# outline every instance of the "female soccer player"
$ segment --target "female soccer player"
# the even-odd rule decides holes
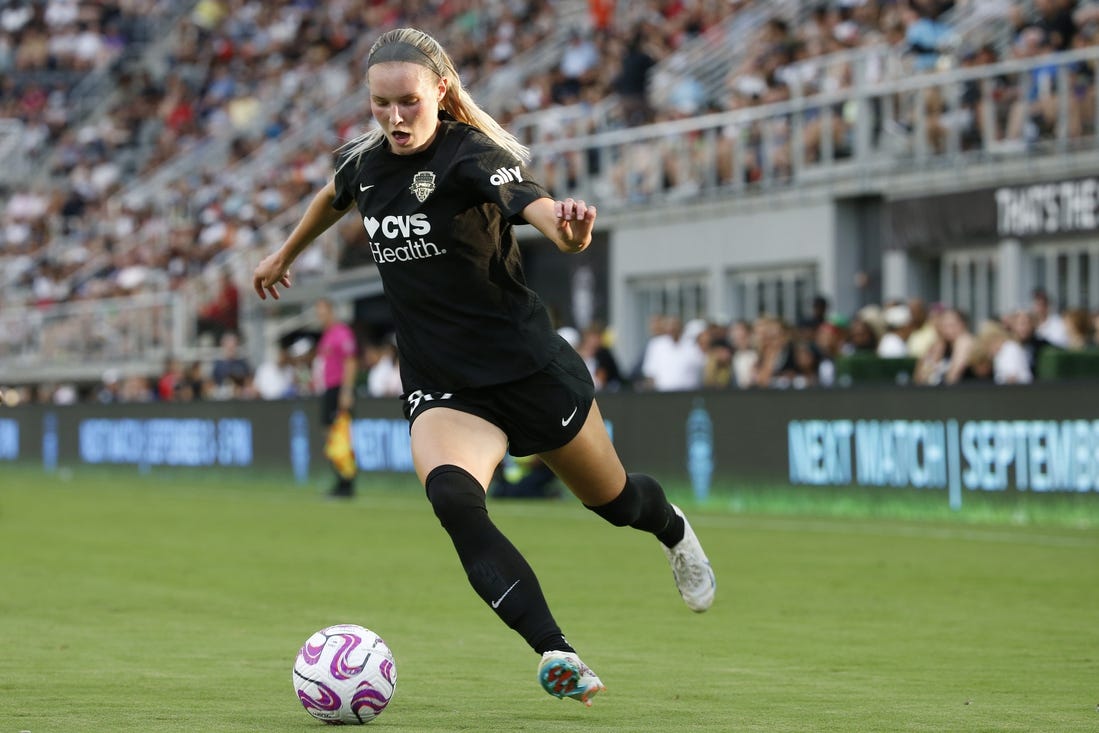
[[[372,114],[378,125],[341,148],[334,178],[317,194],[285,243],[256,267],[253,285],[260,298],[279,297],[279,286],[291,286],[290,264],[314,239],[357,205],[394,315],[414,465],[438,519],[451,538],[470,583],[481,598],[540,655],[539,681],[550,695],[575,698],[587,704],[605,686],[566,641],[527,562],[490,520],[484,493],[502,456],[537,454],[586,506],[615,526],[630,526],[657,536],[672,566],[674,579],[687,606],[700,613],[712,605],[716,584],[710,563],[681,511],[669,503],[660,484],[645,474],[625,473],[596,406],[592,381],[580,356],[553,330],[544,305],[524,283],[513,225],[531,223],[563,252],[580,252],[589,245],[597,209],[580,200],[554,201],[524,167],[529,151],[474,103],[461,84],[452,60],[435,39],[413,28],[384,33],[371,48],[367,63]]]

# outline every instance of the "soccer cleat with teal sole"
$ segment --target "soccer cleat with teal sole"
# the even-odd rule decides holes
[[[600,680],[589,667],[583,663],[575,653],[560,651],[550,651],[543,654],[538,670],[539,682],[548,694],[562,699],[568,697],[579,701],[590,707],[594,696],[606,689]]]

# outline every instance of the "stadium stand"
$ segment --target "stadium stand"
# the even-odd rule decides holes
[[[225,272],[243,293],[254,260],[279,241],[309,195],[330,173],[332,150],[366,125],[365,55],[377,33],[403,24],[424,27],[451,49],[467,86],[533,148],[533,168],[551,191],[588,196],[613,223],[614,213],[822,184],[839,188],[872,171],[965,165],[965,161],[1066,155],[1095,142],[1098,11],[1094,3],[914,0],[902,3],[849,0],[819,3],[704,0],[509,2],[498,0],[351,3],[124,0],[93,4],[64,0],[9,2],[0,12],[0,183],[5,189],[0,237],[0,383],[98,382],[107,368],[153,377],[169,357],[209,365],[217,355],[215,341],[198,326]],[[781,386],[841,383],[910,374],[914,353],[886,366],[855,347],[851,336],[865,326],[877,342],[889,327],[843,313],[810,329],[787,313],[788,357],[769,353]],[[299,261],[298,282],[333,280],[358,229],[351,221]],[[712,342],[736,344],[732,323],[716,317],[699,349],[706,358]],[[816,370],[813,378],[793,379],[795,354]],[[1035,362],[1029,365],[1039,379],[1067,372]],[[272,331],[253,330],[250,348],[262,349]],[[1095,326],[1086,319],[1080,347],[1095,344]],[[284,332],[303,321],[286,313]],[[757,375],[748,386],[772,382]]]

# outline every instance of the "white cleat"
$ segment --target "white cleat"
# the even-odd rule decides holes
[[[559,698],[569,697],[584,703],[589,708],[592,704],[592,698],[598,693],[606,689],[600,680],[589,667],[584,664],[574,652],[550,651],[543,654],[539,667],[538,674],[540,683],[547,693]]]
[[[676,585],[685,603],[692,611],[703,612],[710,608],[714,599],[716,588],[716,579],[710,563],[695,533],[681,510],[673,504],[674,511],[684,520],[684,535],[681,541],[672,548],[661,545],[671,566]]]

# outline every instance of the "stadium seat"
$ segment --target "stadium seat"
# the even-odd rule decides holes
[[[1038,380],[1065,380],[1087,378],[1093,378],[1099,375],[1099,349],[1094,349],[1079,351],[1072,351],[1048,348],[1040,353],[1036,370]]]
[[[837,358],[835,364],[837,385],[846,386],[857,384],[906,383],[910,380],[916,364],[915,358],[879,358],[876,354],[857,352],[853,354]]]

